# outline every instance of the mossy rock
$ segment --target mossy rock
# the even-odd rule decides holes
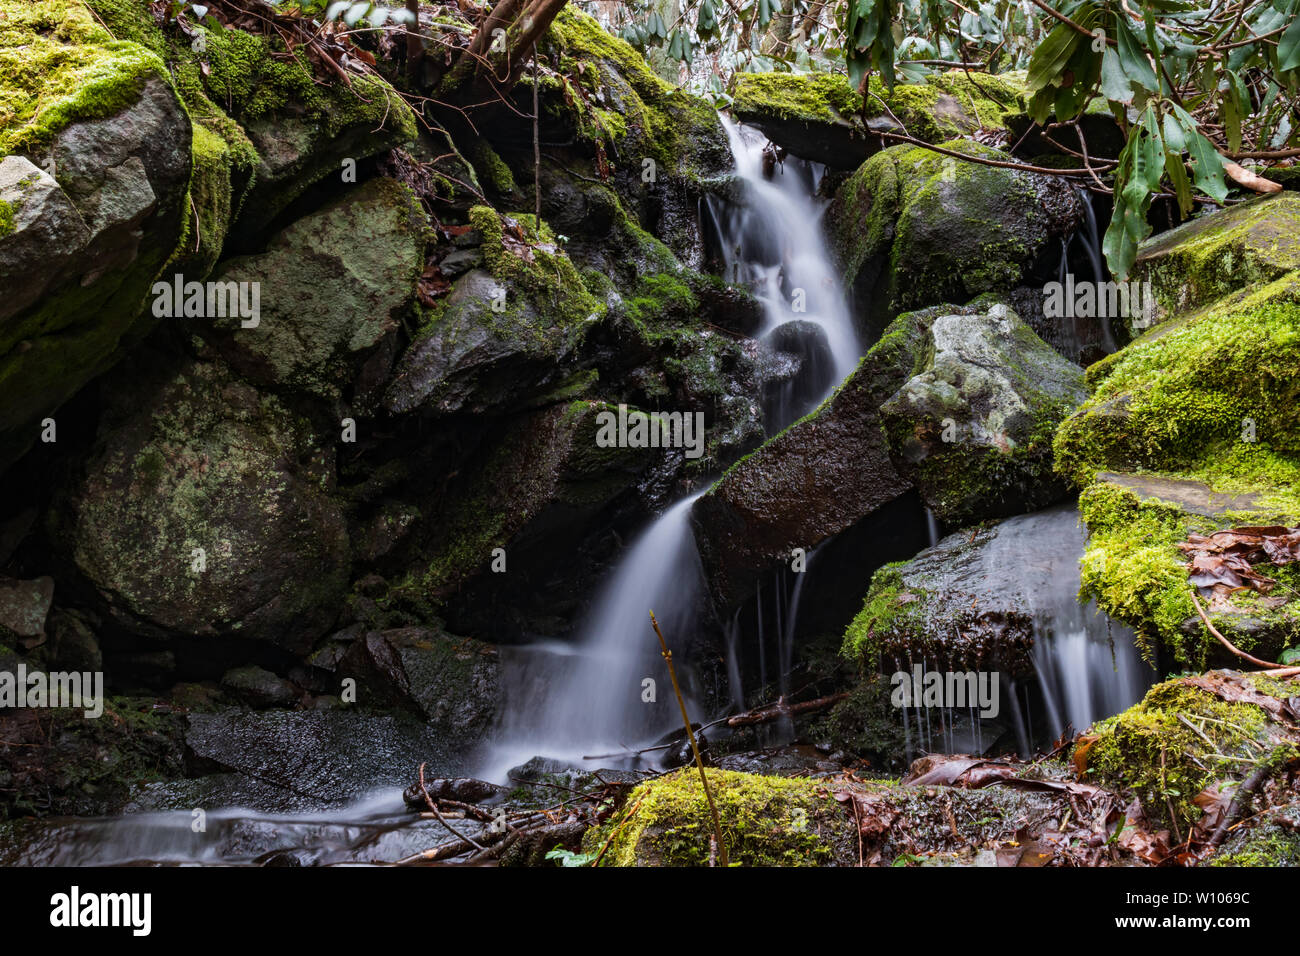
[[[1083,585],[1104,610],[1134,626],[1152,654],[1162,644],[1185,666],[1204,667],[1207,651],[1217,652],[1217,645],[1200,624],[1192,604],[1184,554],[1175,547],[1191,532],[1206,533],[1226,527],[1300,523],[1300,399],[1296,363],[1300,350],[1300,273],[1290,273],[1266,285],[1247,287],[1194,312],[1169,319],[1087,371],[1093,394],[1059,429],[1054,442],[1057,468],[1082,488],[1081,513],[1093,534],[1083,564]],[[1241,592],[1211,617],[1247,651],[1269,658],[1299,638],[1300,600],[1269,608],[1251,592]],[[1290,568],[1260,568],[1261,573],[1289,580]]]
[[[1129,279],[1150,282],[1160,319],[1185,315],[1235,292],[1264,286],[1300,268],[1300,196],[1285,192],[1203,215],[1146,241],[1140,247]]]
[[[285,51],[281,40],[236,29],[215,30],[200,25],[192,38],[176,28],[158,24],[145,0],[89,0],[90,5],[114,33],[146,47],[171,65],[175,84],[195,120],[232,145],[232,161],[238,169],[255,164],[255,180],[243,200],[233,203],[236,221],[232,229],[242,244],[248,244],[290,204],[326,175],[341,175],[345,161],[357,162],[415,139],[419,130],[414,111],[387,82],[377,75],[352,74],[346,84],[336,76],[318,77],[304,49]]]
[[[706,769],[730,864],[745,866],[806,866],[851,865],[856,862],[857,840],[850,814],[832,795],[826,784],[805,779],[761,776],[731,771]],[[712,818],[697,768],[687,767],[637,786],[627,798],[623,808],[604,825],[586,833],[582,850],[593,855],[605,851],[600,864],[611,866],[709,866]]]
[[[863,98],[842,75],[827,73],[737,73],[733,79],[731,113],[737,120],[757,126],[769,138],[795,155],[842,169],[853,169],[879,149],[880,140],[871,133],[882,130],[904,134],[936,144],[981,130],[1002,127],[1005,115],[1023,106],[1023,85],[1013,77],[991,76],[972,77],[957,71],[932,74],[924,83],[896,85],[891,91],[876,77],[872,77],[864,120]]]
[[[401,359],[384,401],[389,411],[398,415],[417,409],[428,415],[441,416],[464,412],[505,412],[540,403],[556,384],[576,373],[575,352],[605,309],[589,292],[554,234],[544,222],[540,231],[530,215],[502,216],[489,206],[471,209],[471,222],[482,238],[483,269],[474,269],[457,279],[452,291],[426,314],[423,327]]]
[[[318,211],[296,221],[274,237],[264,253],[227,260],[212,282],[258,284],[260,311],[258,326],[241,329],[242,317],[203,319],[199,333],[214,343],[231,364],[249,380],[272,387],[307,392],[326,399],[336,398],[358,379],[361,366],[387,338],[392,337],[413,300],[424,264],[425,216],[410,189],[394,180],[379,178],[364,183]]]
[[[832,247],[845,280],[868,315],[868,324],[878,328],[899,312],[945,302],[965,303],[981,293],[1005,293],[1024,283],[1040,256],[1057,253],[1060,237],[1068,236],[1082,219],[1083,203],[1072,187],[1055,177],[964,161],[919,147],[902,145],[883,150],[863,164],[839,189],[826,219]],[[1009,155],[966,139],[943,144],[952,152],[1003,162],[1011,161]]]
[[[187,194],[192,162],[190,122],[162,60],[140,44],[114,39],[78,0],[5,0],[0,5],[0,154],[0,205],[5,211],[0,247],[0,281],[7,293],[0,307],[0,468],[26,450],[40,434],[38,422],[121,356],[120,343],[146,333],[153,321],[141,313],[152,279],[181,243],[189,213]]]
[[[894,324],[917,324],[923,337],[911,378],[881,406],[880,413],[895,469],[915,485],[934,514],[946,524],[957,525],[1036,510],[1066,497],[1069,488],[1052,470],[1052,438],[1057,426],[1086,396],[1082,370],[1058,355],[1004,304],[985,299],[980,306],[963,309],[930,309],[900,316]]]
[[[1148,819],[1162,827],[1176,828],[1184,840],[1203,812],[1196,799],[1208,788],[1238,785],[1261,760],[1279,769],[1300,757],[1294,729],[1270,714],[1270,709],[1255,702],[1271,697],[1278,706],[1297,691],[1296,683],[1227,672],[1210,672],[1199,677],[1171,680],[1154,686],[1140,703],[1120,714],[1097,723],[1081,738],[1074,764],[1085,769],[1085,779],[1135,795]],[[1239,687],[1251,692],[1248,698],[1229,700],[1208,689],[1225,683],[1237,697]]]
[[[122,365],[109,385],[97,443],[76,486],[61,493],[63,504],[51,519],[63,555],[91,585],[100,611],[128,631],[162,640],[177,635],[210,639],[243,638],[270,642],[301,654],[330,627],[341,605],[351,555],[341,506],[333,497],[333,444],[279,400],[238,380],[221,363],[192,361],[168,370],[157,354],[142,351]]]

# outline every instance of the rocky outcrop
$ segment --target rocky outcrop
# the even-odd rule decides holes
[[[1300,272],[1292,271],[1270,281],[1275,265],[1285,267],[1294,206],[1284,195],[1211,215],[1187,228],[1150,240],[1139,252],[1166,319],[1087,371],[1092,396],[1059,428],[1055,441],[1057,468],[1083,489],[1079,505],[1092,535],[1083,563],[1083,583],[1103,609],[1133,625],[1150,647],[1162,646],[1186,666],[1200,667],[1219,646],[1202,626],[1191,601],[1186,555],[1176,547],[1192,533],[1205,534],[1231,526],[1300,525],[1300,502],[1295,493],[1300,474],[1300,399],[1296,344],[1300,329]],[[1256,656],[1268,659],[1295,640],[1300,605],[1289,588],[1280,588],[1270,600],[1247,588],[1213,604],[1210,615],[1218,628]],[[1268,578],[1287,572],[1264,566],[1258,570]],[[1226,293],[1205,305],[1203,300],[1219,291]]]
[[[950,312],[941,307],[903,315],[894,324],[912,325],[922,336],[912,377],[879,408],[895,469],[916,486],[934,515],[951,526],[1036,510],[1063,498],[1069,486],[1053,472],[1051,443],[1057,424],[1086,397],[1082,370],[1059,356],[1004,304],[986,302],[981,308]]]
[[[1061,254],[1061,238],[1070,235],[1083,216],[1083,202],[1072,186],[1059,178],[1012,169],[967,162],[919,147],[894,146],[870,158],[840,188],[826,218],[832,247],[867,325],[877,329],[899,312],[945,302],[965,303],[981,293],[1005,293],[1031,281],[1036,265],[1053,279]],[[1008,163],[1010,156],[967,140],[945,143],[947,150]]]
[[[793,549],[808,551],[851,526],[911,488],[892,466],[879,417],[879,405],[906,381],[911,369],[911,354],[918,341],[915,331],[902,329],[873,348],[850,377],[822,406],[732,466],[692,508],[692,523],[715,604],[722,613],[732,610],[751,594],[759,576],[792,557]]]
[[[65,553],[93,589],[102,608],[121,628],[152,636],[239,637],[271,642],[302,653],[329,627],[341,604],[349,567],[349,545],[340,504],[330,496],[334,452],[308,422],[277,400],[236,379],[220,362],[191,361],[172,373],[161,372],[146,354],[120,371],[100,428],[100,440],[57,520]]]
[[[889,91],[873,76],[864,120],[863,98],[842,75],[822,73],[735,73],[730,112],[738,120],[755,126],[774,142],[795,155],[843,170],[853,170],[885,145],[875,132],[901,133],[935,144],[984,129],[1001,127],[1006,115],[1021,106],[1022,90],[1006,77],[981,76],[978,82],[961,72],[938,73],[919,84],[899,84]]]

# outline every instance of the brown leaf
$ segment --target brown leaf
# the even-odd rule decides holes
[[[1072,755],[1071,762],[1076,774],[1083,775],[1086,771],[1088,753],[1100,738],[1100,735],[1080,735],[1076,741],[1075,749]]]
[[[1250,170],[1230,161],[1225,160],[1223,164],[1225,172],[1228,176],[1240,185],[1255,192],[1270,194],[1280,192],[1284,187],[1280,184],[1262,177]]]

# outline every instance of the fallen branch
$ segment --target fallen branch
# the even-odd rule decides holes
[[[779,698],[777,702],[726,719],[727,725],[732,727],[751,726],[764,723],[784,717],[793,717],[828,709],[838,702],[847,698],[848,693],[839,693],[792,705],[786,702],[784,697]]]
[[[1252,656],[1237,648],[1220,633],[1210,621],[1198,599],[1194,590],[1191,596],[1196,610],[1201,619],[1212,635],[1230,651],[1235,655],[1257,666],[1267,669],[1278,669],[1278,664],[1271,662],[1267,662]]]
[[[428,806],[438,821],[454,836],[481,852],[486,848],[467,836],[457,832],[443,816],[429,794],[425,784],[424,775],[425,763],[421,763],[418,774],[420,788]]]

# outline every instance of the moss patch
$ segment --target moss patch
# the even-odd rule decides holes
[[[851,838],[851,821],[824,785],[805,779],[762,776],[711,769],[706,771],[721,823],[722,835],[732,865],[759,866],[805,866],[830,864],[836,860],[838,845]],[[584,852],[598,852],[609,842],[601,865],[622,866],[703,866],[708,864],[712,819],[696,767],[689,767],[639,785],[628,797],[623,809],[604,826],[590,830],[583,840]]]

